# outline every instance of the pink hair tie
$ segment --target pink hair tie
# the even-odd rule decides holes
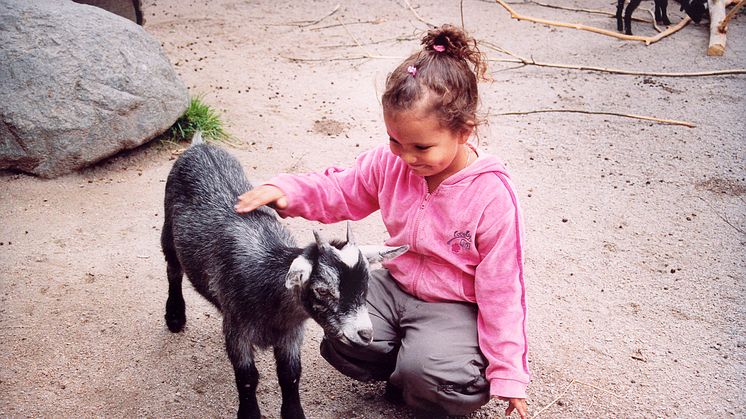
[[[445,47],[444,45],[436,44],[434,46],[433,44],[433,49],[438,52],[443,52],[445,51]]]
[[[414,66],[408,66],[406,71],[414,77],[415,77],[417,72],[417,68]]]

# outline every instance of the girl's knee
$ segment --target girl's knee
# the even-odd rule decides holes
[[[399,357],[396,368],[390,379],[391,383],[401,389],[406,403],[412,407],[427,411],[446,413],[450,415],[463,415],[473,412],[489,401],[489,384],[482,372],[472,364],[468,365],[461,363],[457,369],[454,365],[458,362],[447,362],[442,364],[426,356],[421,356],[406,358]]]

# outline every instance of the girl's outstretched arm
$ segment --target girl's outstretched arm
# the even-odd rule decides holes
[[[287,198],[282,190],[272,185],[261,185],[239,196],[236,204],[234,208],[237,213],[242,214],[250,212],[263,205],[268,205],[277,209],[283,209],[287,207]]]

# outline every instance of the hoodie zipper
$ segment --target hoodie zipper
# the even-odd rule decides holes
[[[418,249],[417,242],[417,238],[419,230],[419,224],[425,209],[432,195],[432,192],[427,192],[424,198],[419,206],[415,219],[414,226],[412,230],[412,240],[411,240],[414,249]],[[425,256],[419,255],[419,259],[415,273],[416,273],[412,283],[412,291],[415,296],[420,296],[417,288],[421,275],[421,267]]]

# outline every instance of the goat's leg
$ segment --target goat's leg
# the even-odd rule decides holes
[[[631,21],[632,15],[634,11],[640,4],[641,0],[631,0],[629,4],[627,5],[624,16],[624,22],[625,34],[632,35],[631,26]]]
[[[186,323],[185,308],[185,304],[182,292],[182,285],[183,271],[175,251],[174,246],[170,223],[167,219],[162,231],[161,240],[162,249],[167,263],[167,274],[169,286],[165,318],[166,324],[170,331],[175,333],[181,331]]]
[[[668,0],[655,0],[655,17],[656,21],[662,23],[666,25],[672,25],[667,15],[667,6]]]
[[[256,390],[259,379],[259,374],[254,363],[253,355],[253,351],[249,342],[244,340],[241,334],[235,331],[231,331],[227,325],[227,318],[224,318],[224,328],[226,343],[226,350],[234,370],[236,385],[239,397],[239,406],[237,414],[237,418],[256,419],[261,419],[261,415],[256,396]]]
[[[281,389],[282,396],[281,417],[284,419],[304,419],[305,417],[300,401],[299,390],[299,384],[301,373],[300,340],[287,346],[277,346],[273,349],[276,362],[278,379]]]
[[[617,30],[622,33],[624,29],[623,24],[623,12],[624,8],[625,0],[618,0],[617,5],[616,16],[617,26]]]

